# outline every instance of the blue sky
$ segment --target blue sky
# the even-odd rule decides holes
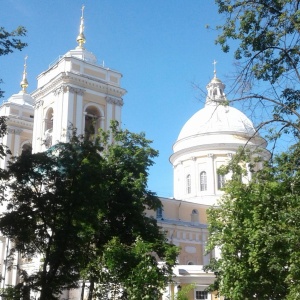
[[[120,71],[123,75],[122,86],[129,92],[125,95],[122,118],[123,127],[135,132],[145,132],[147,137],[153,141],[153,147],[159,150],[160,154],[150,172],[148,187],[160,196],[173,197],[173,170],[168,158],[172,153],[172,147],[183,125],[194,113],[203,107],[205,86],[213,76],[213,61],[217,60],[217,75],[228,86],[226,90],[229,97],[229,78],[234,69],[232,55],[223,53],[214,41],[217,36],[216,30],[207,30],[206,25],[212,26],[222,23],[222,17],[218,14],[214,0],[57,0],[44,1],[37,0],[0,0],[1,7],[0,14],[1,25],[10,31],[19,25],[25,26],[29,32],[24,39],[29,45],[23,51],[0,57],[0,77],[5,82],[0,86],[5,92],[5,100],[20,90],[19,84],[21,80],[25,55],[28,55],[28,78],[29,84],[28,93],[36,89],[36,77],[61,55],[76,47],[76,39],[79,27],[82,3],[85,5],[85,24],[86,48],[97,56],[99,64],[103,61],[107,67]],[[194,84],[198,85],[202,90],[195,88]]]

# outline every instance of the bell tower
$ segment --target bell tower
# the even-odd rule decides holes
[[[126,92],[121,86],[121,82],[122,74],[98,64],[95,55],[84,48],[86,40],[84,33],[84,7],[83,5],[79,33],[77,40],[78,46],[57,59],[49,68],[38,76],[38,85],[36,90],[31,94],[35,100],[35,110],[33,142],[33,152],[40,152],[45,150],[60,141],[67,141],[68,137],[68,129],[71,125],[77,128],[77,133],[90,136],[100,128],[106,130],[109,128],[111,120],[115,120],[121,123],[121,112],[123,104],[123,97]]]
[[[7,133],[2,139],[2,143],[11,150],[11,156],[16,156],[20,155],[24,151],[31,151],[32,147],[32,141],[34,117],[34,101],[32,97],[27,92],[28,83],[27,78],[27,55],[25,59],[23,74],[21,84],[20,82],[21,89],[19,93],[13,95],[5,102],[0,106],[0,116],[6,117]],[[10,158],[10,155],[7,155],[0,160],[0,168],[5,169]]]

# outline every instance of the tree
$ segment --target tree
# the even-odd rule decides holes
[[[246,100],[246,106],[251,109],[254,117],[260,117],[258,129],[268,127],[271,131],[271,137],[276,138],[282,134],[291,133],[298,141],[300,130],[300,113],[299,109],[300,99],[300,91],[299,87],[300,79],[299,71],[300,37],[300,28],[299,1],[293,0],[221,0],[216,0],[220,13],[226,17],[224,24],[216,28],[221,31],[216,42],[221,45],[223,51],[228,52],[231,46],[235,47],[234,56],[237,61],[237,73],[235,77],[235,83],[236,91],[242,95],[231,101]],[[277,130],[273,131],[276,124]],[[230,40],[234,41],[231,45]]]
[[[130,245],[126,245],[117,238],[113,239],[106,245],[103,256],[103,263],[105,267],[106,275],[106,281],[102,282],[102,286],[97,295],[99,299],[106,299],[108,289],[110,294],[113,294],[113,299],[126,299],[130,300],[141,299],[147,299],[156,300],[160,299],[161,293],[164,289],[166,285],[170,282],[175,259],[178,254],[178,249],[175,247],[170,247],[167,243],[162,243],[158,240],[150,243],[145,241],[138,237],[134,243]],[[157,268],[157,261],[158,257],[163,260]],[[103,296],[103,284],[107,287]],[[124,269],[124,261],[126,267]]]
[[[114,262],[105,259],[110,245],[115,241],[134,256],[138,239],[146,248],[146,253],[140,254],[147,259],[145,263],[152,263],[147,267],[153,267],[153,284],[159,295],[159,289],[171,275],[171,267],[175,263],[177,248],[167,243],[155,220],[145,216],[145,209],[158,209],[161,205],[159,199],[147,187],[148,168],[153,164],[152,158],[158,153],[150,147],[150,143],[143,134],[136,134],[121,130],[113,123],[110,134],[103,132],[92,140],[76,136],[76,129],[72,134],[68,143],[59,143],[46,152],[33,154],[25,151],[8,166],[9,179],[3,183],[8,192],[0,199],[7,204],[7,212],[0,217],[0,230],[13,241],[14,245],[10,254],[12,259],[17,251],[24,259],[41,259],[41,267],[31,274],[22,271],[24,283],[33,291],[39,291],[41,300],[56,299],[62,290],[77,287],[79,279],[83,279],[89,289],[88,299],[93,299],[98,289],[106,283],[106,274],[112,274],[116,281],[124,290],[129,286],[126,282],[137,265],[137,258],[131,265],[129,259],[119,261],[120,274],[108,267]],[[168,267],[160,269],[157,262],[152,259],[156,256],[168,260]],[[108,142],[111,137],[112,143]]]
[[[27,31],[26,30],[23,26],[19,26],[14,30],[10,32],[6,31],[4,27],[0,27],[0,56],[5,55],[11,53],[15,50],[22,50],[27,44],[21,41],[18,37],[20,37],[25,36]],[[4,92],[0,89],[0,98],[3,97]],[[0,78],[0,83],[4,82]]]
[[[184,285],[180,290],[179,289],[176,295],[172,297],[172,300],[187,300],[189,299],[188,295],[190,292],[191,291],[195,288],[195,284]]]
[[[216,272],[217,280],[211,288],[218,291],[228,299],[234,300],[245,299],[298,299],[300,294],[299,252],[300,234],[300,180],[299,164],[300,144],[295,144],[289,151],[276,156],[273,162],[268,162],[262,170],[256,172],[252,170],[252,180],[246,184],[240,179],[247,174],[241,163],[251,162],[251,155],[242,151],[220,172],[231,172],[234,178],[226,184],[224,189],[225,193],[219,202],[218,207],[211,208],[208,213],[209,231],[208,251],[212,251],[217,247],[221,249],[221,255],[219,259],[212,260],[208,268]]]

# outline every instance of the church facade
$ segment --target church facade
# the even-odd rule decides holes
[[[222,188],[227,178],[217,173],[217,169],[228,162],[240,146],[262,149],[262,154],[267,158],[266,142],[257,133],[251,121],[240,111],[226,104],[225,85],[217,78],[215,70],[213,78],[207,86],[207,96],[205,106],[193,115],[184,125],[175,142],[170,160],[174,170],[174,198],[160,198],[164,209],[155,212],[149,210],[148,215],[155,218],[170,242],[180,247],[181,251],[174,272],[174,280],[165,290],[162,300],[172,299],[180,289],[187,285],[192,286],[188,296],[190,300],[209,299],[217,299],[205,289],[215,280],[215,274],[204,272],[203,267],[215,253],[205,254],[205,246],[208,236],[206,210],[217,203],[217,199],[222,195]],[[78,46],[61,57],[37,77],[37,89],[31,94],[27,93],[26,65],[25,61],[21,91],[11,97],[0,106],[0,115],[8,118],[8,132],[2,142],[9,147],[14,156],[18,155],[25,149],[31,148],[34,153],[44,151],[59,141],[67,141],[68,125],[73,124],[77,129],[78,134],[89,134],[89,129],[92,125],[97,128],[108,129],[111,120],[117,120],[121,125],[123,98],[127,91],[121,86],[122,74],[99,65],[95,56],[84,48],[84,20],[82,15],[79,33],[77,40]],[[10,247],[10,241],[2,236],[0,240],[0,258],[2,277],[1,287],[18,283],[17,269],[8,270],[5,259]],[[68,291],[63,297],[69,299],[79,299],[75,291]],[[7,167],[8,156],[0,162],[2,168]],[[26,261],[16,262],[26,267]],[[28,269],[37,267],[28,265]]]

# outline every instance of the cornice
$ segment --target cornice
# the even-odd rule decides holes
[[[224,154],[228,155],[228,153],[236,153],[236,152],[242,144],[235,142],[229,143],[213,143],[202,145],[196,145],[181,149],[175,152],[170,156],[169,160],[173,166],[177,166],[181,162],[189,160],[191,155],[198,157],[195,153],[200,151],[204,153],[203,156],[211,157],[210,156],[211,151],[214,151],[213,154],[216,157],[220,155],[224,155]],[[252,150],[259,149],[260,151],[261,157],[263,157],[269,153],[268,149],[263,148],[258,144],[247,144],[246,148]],[[181,156],[185,157],[179,161],[180,162],[175,163]],[[205,152],[209,152],[206,155]],[[190,153],[190,156],[186,156],[189,155]]]
[[[7,131],[9,134],[14,134],[19,135],[24,131],[22,129],[10,128],[8,128]]]
[[[77,73],[70,72],[70,74],[73,74],[79,76],[81,78],[85,78],[92,81],[99,83],[103,85],[105,85],[105,87],[108,87],[108,91],[115,92],[121,95],[124,95],[126,92],[126,90],[120,87],[110,83],[104,80],[98,79],[96,78],[85,74]]]
[[[42,87],[33,92],[31,96],[35,99],[41,98],[57,89],[61,88],[62,83],[67,86],[76,85],[81,87],[80,90],[85,86],[90,89],[93,90],[97,89],[102,92],[106,94],[112,93],[116,93],[122,96],[126,93],[126,90],[120,87],[111,84],[103,80],[90,76],[83,74],[71,72],[62,72],[59,74],[48,83]],[[76,89],[75,87],[72,88]]]
[[[76,88],[70,85],[61,85],[61,86],[54,90],[54,94],[55,96],[60,94],[61,93],[72,92],[70,93],[78,94],[82,96],[84,94],[85,90],[80,88]]]
[[[53,91],[53,89],[57,86],[64,80],[65,72],[62,72],[48,83],[42,87],[33,92],[31,95],[34,99],[42,98],[43,97],[49,93]]]
[[[12,126],[25,127],[32,129],[33,127],[33,120],[31,121],[27,121],[22,119],[10,118],[9,117],[7,124],[8,122],[8,127]]]
[[[109,96],[107,96],[106,99],[107,103],[114,104],[118,106],[123,106],[124,103],[122,97],[121,99]]]
[[[34,108],[37,109],[44,104],[44,103],[43,99],[42,99],[35,101],[35,105]]]

